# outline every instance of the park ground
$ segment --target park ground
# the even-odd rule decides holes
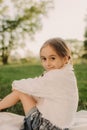
[[[7,95],[7,94],[11,92],[11,85],[13,80],[20,80],[18,79],[33,77],[31,78],[41,75],[44,70],[43,69],[40,64],[35,64],[23,63],[23,64],[3,65],[5,66],[1,65],[0,66],[0,98],[2,98]],[[79,93],[79,100],[78,111],[83,109],[86,110],[87,110],[87,63],[78,63],[74,64],[74,70],[76,75],[78,87]],[[9,111],[14,113],[21,114],[21,115],[24,114],[23,111],[22,107],[20,103],[18,103],[18,104],[12,107],[5,110],[5,111]]]

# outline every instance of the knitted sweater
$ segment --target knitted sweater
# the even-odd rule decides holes
[[[37,107],[42,114],[43,117],[48,120],[55,125],[61,128],[69,128],[72,126],[74,117],[76,113],[78,105],[78,92],[76,79],[75,75],[73,71],[73,68],[71,64],[66,64],[65,66],[60,69],[56,69],[49,71],[42,76],[38,77],[25,79],[19,80],[17,82],[17,80],[12,83],[12,89],[18,90],[27,94],[32,95],[36,99],[38,103],[37,102]]]

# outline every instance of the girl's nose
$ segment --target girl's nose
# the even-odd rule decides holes
[[[50,66],[51,64],[49,60],[47,60],[46,63],[47,66]]]

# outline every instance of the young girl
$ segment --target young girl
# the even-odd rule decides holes
[[[71,56],[70,51],[66,44],[65,45],[65,41],[60,38],[52,38],[54,39],[50,39],[45,42],[40,50],[40,57],[43,68],[44,66],[45,72],[42,76],[34,78],[23,79],[18,81],[14,81],[12,84],[12,93],[5,97],[0,103],[0,110],[11,106],[15,104],[20,100],[23,106],[24,112],[25,112],[25,116],[23,128],[20,129],[23,130],[67,130],[72,126],[74,117],[76,113],[78,104],[78,92],[76,80],[71,62]]]

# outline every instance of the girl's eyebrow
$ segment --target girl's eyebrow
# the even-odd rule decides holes
[[[54,57],[52,56],[56,57],[56,55],[49,55],[49,57]],[[40,56],[42,58],[46,56]]]
[[[40,58],[46,57],[44,56],[40,56]]]
[[[40,59],[47,58],[44,56],[40,56]]]
[[[52,56],[57,56],[55,55],[49,55]]]

